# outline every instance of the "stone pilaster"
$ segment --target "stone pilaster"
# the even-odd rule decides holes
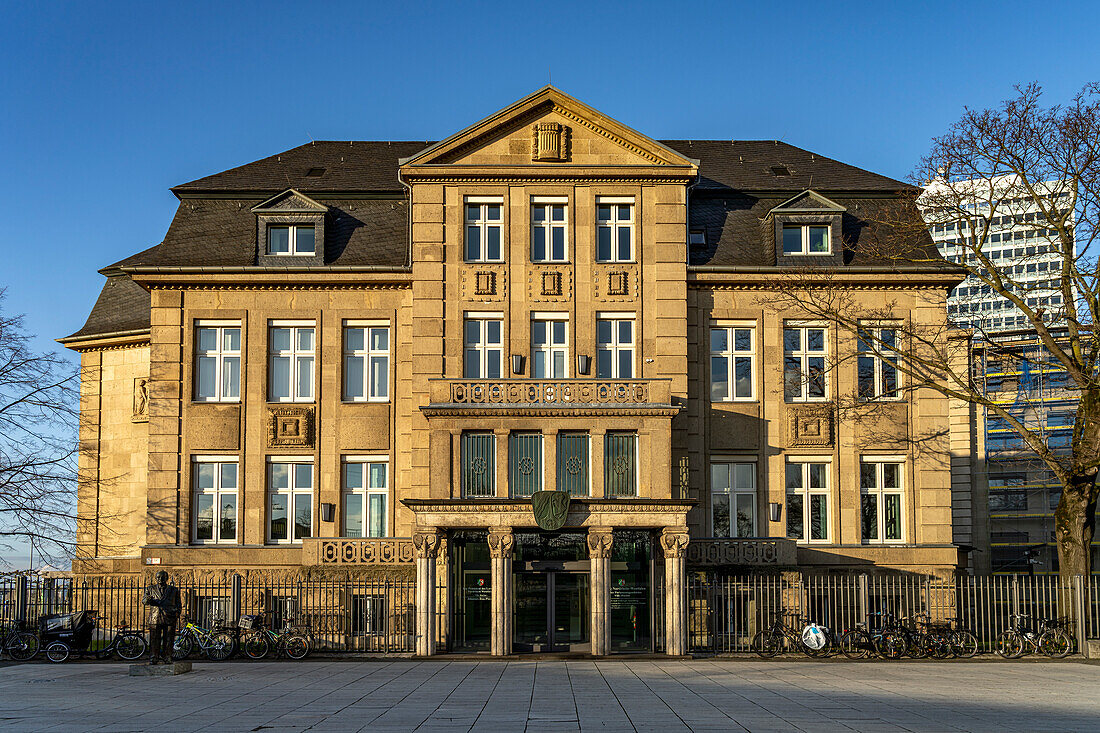
[[[671,656],[685,655],[687,650],[686,635],[686,592],[685,556],[689,540],[689,535],[685,526],[664,529],[660,539],[661,548],[665,559],[665,623],[666,653]]]
[[[488,538],[491,560],[491,654],[495,656],[505,656],[511,654],[512,648],[512,553],[514,538],[510,528],[495,528],[490,530]]]
[[[587,541],[591,564],[590,581],[590,600],[591,614],[590,625],[591,653],[595,656],[604,656],[610,653],[610,621],[609,617],[610,601],[610,560],[613,541],[611,528],[597,527],[589,530]]]
[[[412,538],[416,556],[416,654],[422,656],[432,656],[436,650],[436,593],[437,559],[440,543],[440,534],[434,529],[419,529]]]

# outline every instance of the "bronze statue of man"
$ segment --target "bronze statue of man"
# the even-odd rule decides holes
[[[176,632],[176,625],[181,609],[180,594],[178,588],[167,583],[168,575],[166,571],[160,569],[155,576],[155,582],[145,588],[141,602],[148,607],[147,621],[150,637],[151,664],[170,663]]]

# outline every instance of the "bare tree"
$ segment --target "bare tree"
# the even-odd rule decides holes
[[[8,544],[16,537],[28,537],[35,553],[53,559],[71,555],[75,544],[79,401],[79,382],[76,368],[58,355],[37,352],[32,348],[31,337],[24,331],[22,316],[6,316],[0,310],[0,540]],[[0,288],[0,305],[5,291]]]
[[[1053,474],[1062,489],[1054,520],[1062,576],[1090,573],[1100,466],[1100,342],[1094,329],[1100,307],[1097,261],[1093,245],[1100,230],[1100,84],[1089,84],[1067,104],[1043,107],[1038,84],[1016,88],[1017,95],[994,109],[968,110],[932,146],[910,177],[915,186],[901,193],[895,202],[872,215],[869,230],[850,246],[862,260],[894,265],[901,271],[954,267],[985,293],[998,296],[1017,310],[1042,345],[1039,357],[1002,348],[980,321],[965,330],[908,317],[896,302],[881,302],[870,308],[842,290],[841,269],[824,276],[837,279],[836,287],[809,287],[806,278],[793,278],[781,289],[787,305],[835,322],[858,339],[861,349],[896,364],[908,392],[928,389],[980,407],[1009,427]],[[1064,369],[1077,406],[1071,451],[1057,451],[1048,446],[1043,427],[1031,424],[990,391],[981,371],[971,363],[975,344],[1001,360],[1034,361],[1033,367]],[[990,247],[1007,225],[1029,227],[1024,263],[1000,257],[1001,245]],[[929,224],[955,234],[945,262],[929,238]],[[879,320],[894,324],[897,342],[886,343],[868,324]],[[928,297],[923,307],[944,309],[942,294]],[[1047,274],[1036,274],[1040,258]]]

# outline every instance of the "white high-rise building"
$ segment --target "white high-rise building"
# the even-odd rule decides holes
[[[1072,232],[1072,194],[1061,181],[1048,181],[1036,192],[1024,190],[1015,174],[991,178],[945,184],[935,181],[928,185],[922,198],[922,213],[940,253],[948,260],[965,264],[982,272],[988,271],[967,243],[982,238],[981,251],[994,270],[1003,274],[1015,285],[1013,289],[1031,308],[1043,308],[1045,320],[1053,323],[1062,319],[1063,299],[1059,282],[1063,264],[1058,232],[1051,227],[1044,209],[1071,210],[1070,227]],[[971,275],[950,293],[947,302],[949,319],[958,326],[993,331],[1030,328],[1030,323],[1015,304],[997,293],[979,277]]]

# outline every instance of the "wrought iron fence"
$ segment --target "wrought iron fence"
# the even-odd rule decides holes
[[[1029,614],[1036,619],[1066,617],[1070,622],[1068,630],[1080,649],[1087,638],[1100,636],[1100,578],[1078,578],[1066,587],[1058,576],[966,576],[944,581],[921,576],[776,574],[736,575],[711,572],[690,574],[688,581],[688,634],[690,651],[698,653],[750,652],[752,637],[782,613],[825,625],[838,635],[877,613],[889,613],[904,618],[926,613],[934,621],[951,620],[975,633],[983,650],[992,651],[999,633],[1010,627],[1012,614]]]

